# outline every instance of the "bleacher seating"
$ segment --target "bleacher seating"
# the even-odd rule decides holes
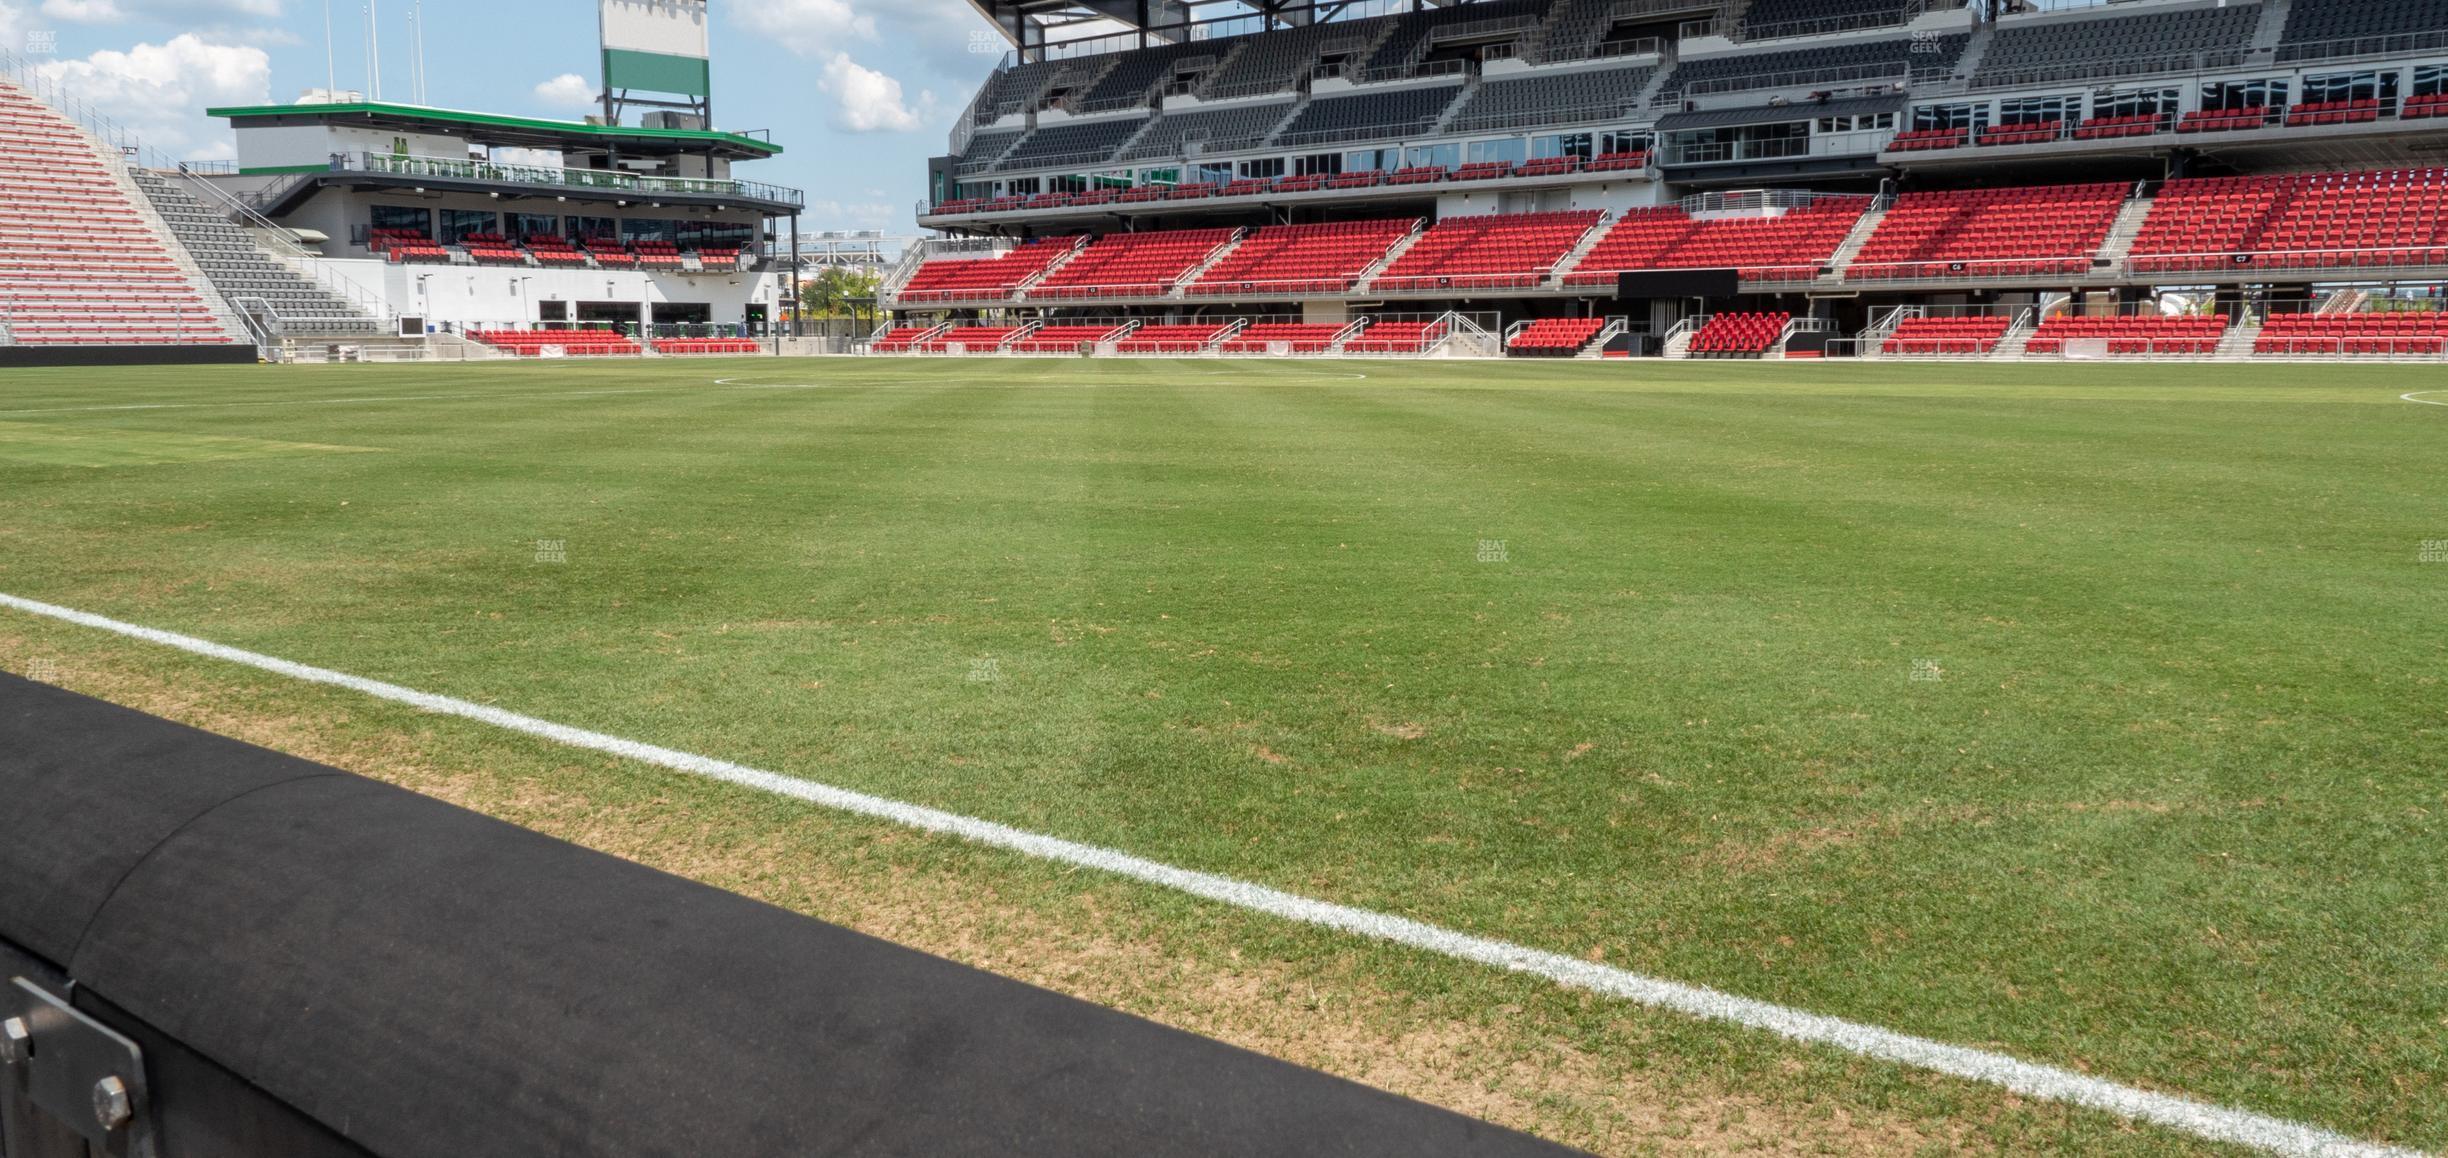
[[[1693,336],[1686,347],[1686,356],[1698,358],[1759,358],[1775,348],[1792,316],[1783,312],[1736,312],[1711,315]]]
[[[471,233],[460,237],[458,245],[476,264],[529,266],[525,252],[500,235],[489,233]]]
[[[2320,126],[2377,122],[2383,110],[2383,103],[2377,99],[2359,99],[2304,102],[2290,107],[2285,114],[2285,124],[2291,127]]]
[[[1417,226],[1416,220],[1399,219],[1374,221],[1265,227],[1249,235],[1190,284],[1185,293],[1198,297],[1249,297],[1333,294],[1349,291],[1364,271],[1383,258],[1390,249]]]
[[[1993,352],[2012,326],[2012,318],[2003,315],[1984,314],[1980,315],[1924,316],[1903,319],[1883,344],[1880,352],[1890,355],[1923,355],[1978,356]]]
[[[1049,124],[1036,129],[994,164],[997,169],[1014,170],[1043,165],[1088,165],[1104,161],[1148,122],[1145,117],[1121,117],[1087,121]]]
[[[1141,137],[1116,157],[1121,161],[1183,156],[1186,145],[1196,143],[1207,153],[1255,146],[1291,113],[1290,103],[1275,103],[1164,115]]]
[[[733,337],[729,338],[687,338],[657,339],[652,342],[652,348],[659,354],[680,356],[757,354],[763,351],[759,342],[751,338]]]
[[[2404,102],[2400,115],[2401,119],[2409,120],[2448,117],[2448,92],[2411,95]]]
[[[630,251],[636,256],[639,268],[647,270],[679,271],[685,267],[681,252],[675,243],[669,241],[646,239],[632,239],[629,244]]]
[[[2448,0],[2292,0],[2277,57],[2282,62],[2325,56],[2319,46],[2338,41],[2367,41],[2377,38],[2408,36],[2448,28]]]
[[[216,314],[208,288],[191,279],[176,262],[174,241],[157,233],[106,164],[94,140],[77,125],[10,84],[0,83],[0,194],[0,311],[12,341],[25,346],[227,345],[237,340]]]
[[[1831,258],[1868,206],[1868,197],[1838,196],[1817,198],[1808,205],[1774,215],[1692,217],[1678,205],[1628,210],[1564,279],[1570,286],[1608,286],[1624,271],[1695,268],[1737,268],[1749,280],[1796,280],[1814,277]]]
[[[2135,272],[2229,269],[2375,268],[2448,265],[2448,168],[2185,179],[2168,182],[2154,199],[2151,214],[2133,244],[2129,265]]]
[[[2019,277],[2089,272],[2093,256],[2102,248],[2128,191],[2122,184],[2104,184],[1907,193],[1896,201],[1845,273],[1849,280],[1961,277]]]
[[[911,276],[897,295],[901,302],[922,302],[1007,300],[1019,286],[1074,250],[1076,239],[1063,239],[1028,243],[991,258],[941,258],[923,263]]]
[[[1325,44],[1354,35],[1347,23],[1325,22],[1279,29],[1267,35],[1241,38],[1246,42],[1238,54],[1229,56],[1206,79],[1199,94],[1204,100],[1221,100],[1292,91],[1309,73]]]
[[[1031,288],[1027,294],[1033,300],[1063,300],[1160,296],[1168,292],[1186,274],[1234,237],[1231,229],[1215,228],[1111,234],[1098,238]]]
[[[2063,354],[2068,343],[2094,341],[2102,343],[2108,355],[2195,356],[2213,354],[2229,323],[2226,315],[2180,315],[2138,314],[2106,316],[2058,315],[2045,319],[2025,345],[2026,353],[2038,355]]]
[[[368,247],[371,252],[385,255],[391,263],[424,262],[448,263],[451,259],[450,253],[422,230],[398,228],[370,230]]]
[[[2199,7],[2165,7],[2109,17],[2038,15],[2005,19],[1996,29],[1973,77],[1975,85],[1992,86],[2018,82],[2075,79],[2102,70],[2109,76],[2139,60],[2166,61],[2174,68],[2241,64],[2263,15],[2260,3]]]
[[[1231,51],[1238,38],[1219,38],[1172,44],[1155,44],[1121,54],[1120,58],[1081,95],[1073,107],[1091,110],[1144,101],[1156,87],[1168,82],[1176,73],[1178,63],[1197,57],[1220,58]]]
[[[1907,130],[1899,133],[1887,145],[1889,151],[1932,151],[1959,148],[1968,145],[1970,130],[1964,126]]]
[[[1342,348],[1346,353],[1415,354],[1423,352],[1446,337],[1449,328],[1443,321],[1373,321],[1357,336],[1346,341]]]
[[[1528,355],[1567,356],[1577,353],[1591,342],[1607,325],[1602,318],[1544,318],[1531,321],[1514,335],[1507,345],[1508,351]]]
[[[1168,324],[1144,325],[1136,329],[1117,343],[1117,352],[1124,354],[1147,355],[1172,355],[1196,353],[1203,350],[1229,328],[1228,323],[1208,324]]]
[[[1326,353],[1345,326],[1328,323],[1260,323],[1247,326],[1224,341],[1218,349],[1227,353],[1254,354],[1272,353],[1278,344],[1293,354]]]
[[[1585,171],[1596,172],[1619,171],[1640,171],[1648,169],[1652,154],[1643,150],[1606,153],[1593,156],[1584,166]]]
[[[918,348],[930,354],[959,353],[978,354],[995,352],[1022,327],[1012,325],[956,325],[918,344]]]
[[[2270,314],[2254,342],[2256,354],[2307,356],[2437,356],[2448,354],[2448,312],[2429,309],[2413,311],[2324,314],[2307,312]]]
[[[876,353],[908,353],[917,352],[920,341],[934,328],[930,326],[897,326],[891,328],[881,337],[872,341],[871,348]]]
[[[1399,292],[1525,288],[1538,284],[1602,217],[1598,210],[1521,214],[1489,214],[1441,219],[1369,284],[1374,291]]]
[[[2072,136],[2079,140],[2113,139],[2154,135],[2167,129],[2169,117],[2155,112],[2131,115],[2094,117],[2083,120],[2077,126]]]
[[[561,356],[623,356],[640,354],[640,348],[634,340],[616,330],[601,328],[565,328],[561,329],[482,329],[466,331],[468,339],[523,357],[541,357],[557,350]]]
[[[1376,137],[1398,137],[1419,132],[1435,122],[1461,91],[1459,85],[1438,85],[1313,100],[1277,134],[1276,143],[1287,146]]]
[[[1808,34],[1905,24],[1911,9],[1896,0],[1754,0],[1741,20],[1744,39],[1785,34]]]
[[[1754,51],[1681,61],[1667,80],[1663,91],[1674,95],[1799,87],[1815,84],[1825,87],[1903,78],[1915,72],[1948,70],[1960,56],[1970,37],[1961,33],[1919,39],[1898,39],[1863,42],[1837,42],[1777,52]]]
[[[1543,14],[1546,0],[1486,0],[1480,3],[1420,9],[1392,17],[1393,27],[1366,63],[1364,72],[1377,74],[1414,69],[1425,54],[1438,30],[1448,25],[1502,21],[1511,17]]]
[[[2272,110],[2261,105],[2240,108],[2216,110],[2199,110],[2185,113],[2180,119],[2176,131],[2181,134],[2242,131],[2262,128],[2269,124]]]
[[[566,239],[557,235],[537,234],[526,237],[523,243],[538,265],[557,268],[586,268],[589,264],[587,256]]]
[[[1630,111],[1655,74],[1655,66],[1570,72],[1551,75],[1488,81],[1482,84],[1449,123],[1449,130],[1460,132],[1537,125],[1560,125],[1615,119]]]
[[[1066,324],[1041,326],[1012,344],[1012,350],[1024,353],[1076,353],[1083,345],[1092,345],[1106,338],[1121,327],[1113,323],[1096,323],[1081,325]]]
[[[2046,143],[2059,139],[2064,133],[2064,123],[2060,120],[2003,123],[1982,132],[1978,138],[1978,144],[1984,147]]]

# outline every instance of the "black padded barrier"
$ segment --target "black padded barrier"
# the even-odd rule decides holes
[[[578,1155],[1314,1155],[1509,1158],[1573,1153],[1548,1142],[891,944],[508,825],[401,789],[27,681],[0,675],[0,958],[72,977],[78,1007],[146,1044],[164,1158],[258,1154],[273,1136],[291,1153],[393,1158]],[[189,1123],[183,1115],[244,1095],[266,1098],[297,1120]],[[179,1083],[219,1084],[182,1112]]]

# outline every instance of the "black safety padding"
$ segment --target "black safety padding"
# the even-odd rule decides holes
[[[1569,1152],[1550,1143],[887,943],[347,774],[296,779],[294,760],[91,701],[68,707],[44,697],[49,726],[79,735],[143,731],[159,738],[135,759],[55,760],[47,774],[110,782],[104,800],[183,775],[224,783],[268,783],[188,822],[125,877],[68,964],[79,985],[383,1158],[674,1155],[1155,1155],[1550,1156]],[[100,810],[54,820],[82,832],[115,822]]]
[[[99,998],[91,987],[80,987],[74,992],[77,1009],[134,1041],[143,1052],[157,1153],[165,1158],[371,1158],[370,1152],[177,1040]]]
[[[329,768],[271,752],[198,764],[183,758],[200,735],[135,713],[98,715],[93,701],[57,687],[0,673],[0,936],[34,955],[64,966],[90,921],[122,877],[159,843],[195,816],[246,792],[296,777],[335,774]]]

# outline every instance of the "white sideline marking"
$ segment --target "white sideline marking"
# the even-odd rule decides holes
[[[2448,406],[2448,402],[2440,401],[2420,397],[2417,395],[2436,393],[2448,393],[2448,391],[2418,391],[2401,395],[2401,400],[2423,404]]]
[[[2124,1085],[1987,1051],[1949,1044],[1641,974],[1379,912],[1321,901],[1228,877],[1185,869],[1114,850],[552,722],[492,707],[238,649],[210,641],[1,593],[0,606],[451,716],[469,719],[576,748],[587,749],[1048,860],[1102,871],[1263,914],[1373,938],[1710,1020],[1722,1021],[2002,1088],[2019,1094],[2098,1110],[2220,1142],[2236,1143],[2290,1156],[2420,1158],[2419,1152],[2365,1142],[2316,1126]]]
[[[367,396],[312,399],[293,399],[176,403],[129,404],[29,409],[0,411],[0,416],[80,412],[135,411],[174,409],[278,406],[335,405],[408,401],[537,397],[597,396],[655,392],[653,387],[630,389],[536,392],[491,392],[413,395],[407,396]]]

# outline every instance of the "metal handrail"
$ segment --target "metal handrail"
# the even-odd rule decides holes
[[[191,178],[184,182],[187,188],[205,188],[243,226],[256,230],[260,236],[268,236],[293,263],[304,263],[318,282],[328,289],[338,293],[353,305],[377,320],[396,321],[397,315],[385,299],[366,290],[344,274],[327,266],[323,257],[307,250],[297,243],[291,231],[271,221],[245,202],[211,181],[192,177],[192,172],[183,162],[177,170],[181,176]]]
[[[330,170],[337,172],[360,172],[399,176],[444,178],[565,188],[597,189],[650,194],[736,196],[805,207],[803,191],[764,183],[722,179],[651,176],[615,171],[507,164],[489,161],[361,152],[332,154]]]

